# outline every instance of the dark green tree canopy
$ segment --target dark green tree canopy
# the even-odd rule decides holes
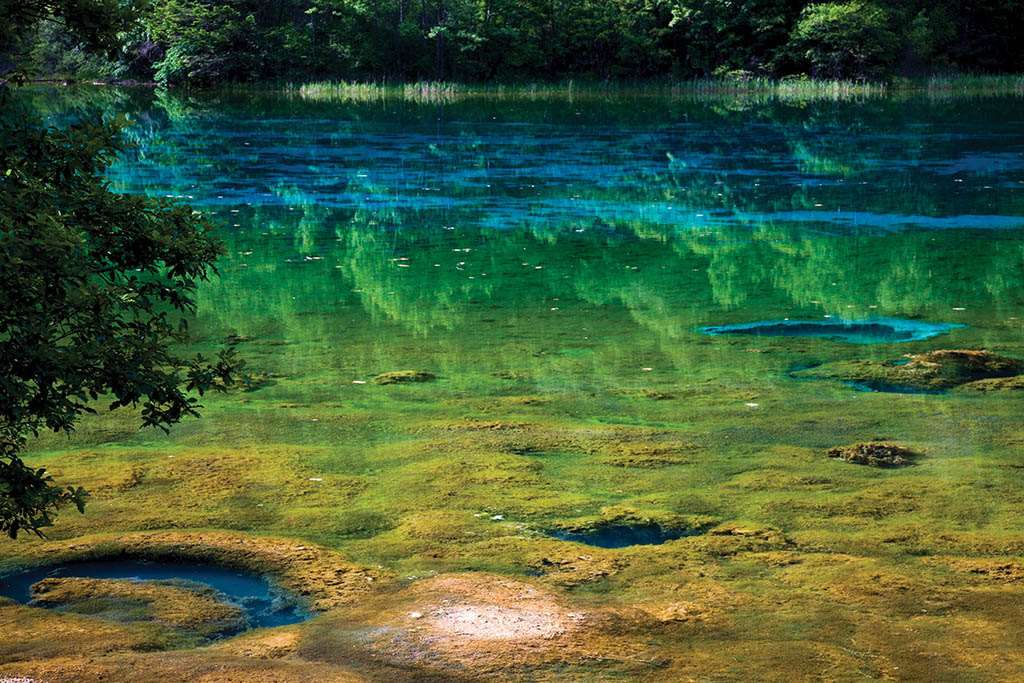
[[[28,467],[19,456],[29,436],[43,430],[68,431],[101,400],[109,400],[109,408],[142,405],[142,424],[164,428],[197,411],[197,399],[189,393],[228,385],[240,365],[230,348],[212,362],[198,356],[186,360],[174,350],[188,341],[188,319],[196,312],[191,293],[212,274],[222,245],[210,233],[211,226],[187,206],[169,201],[112,193],[104,179],[104,172],[124,146],[120,133],[129,122],[86,116],[64,128],[48,126],[18,105],[8,86],[0,86],[0,529],[14,538],[21,529],[36,532],[52,524],[52,511],[65,504],[84,505],[85,492],[79,488],[57,486],[45,472]],[[99,50],[114,44],[114,31],[131,13],[121,13],[118,3],[81,1],[60,3],[22,3],[13,19],[25,23],[46,10],[63,17]],[[70,17],[80,7],[84,13]]]
[[[845,0],[833,2],[802,0],[340,0],[69,0],[54,2],[0,0],[0,9],[22,27],[35,17],[54,16],[23,33],[0,41],[0,70],[6,45],[20,46],[34,75],[105,77],[156,80],[168,85],[213,85],[225,82],[264,80],[312,81],[326,79],[391,80],[511,81],[527,79],[692,77],[817,76],[825,78],[868,79],[956,72],[1017,72],[1024,63],[1024,0]],[[105,67],[97,59],[87,59],[71,38],[87,41],[118,57]]]

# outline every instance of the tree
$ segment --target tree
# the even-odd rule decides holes
[[[751,0],[742,3],[724,2],[720,0],[674,0],[673,15],[673,27],[684,39],[684,66],[691,72],[706,76],[718,72],[733,70],[748,70],[756,72],[773,72],[780,49],[787,43],[789,30],[805,4],[804,0]]]
[[[792,33],[791,44],[794,50],[809,62],[812,76],[819,78],[834,78],[874,79],[883,76],[892,65],[897,55],[898,39],[891,29],[886,11],[879,6],[859,0],[842,3],[831,2],[812,4],[804,9]]]
[[[64,128],[49,127],[19,105],[7,84],[0,87],[0,529],[14,539],[21,530],[39,534],[52,523],[53,512],[70,503],[83,510],[87,493],[81,488],[58,486],[44,470],[32,468],[20,458],[28,437],[46,429],[71,432],[83,414],[95,411],[96,401],[108,397],[111,409],[142,404],[142,424],[166,428],[188,415],[197,415],[198,399],[189,393],[230,385],[241,365],[230,347],[213,360],[180,357],[174,347],[189,339],[188,319],[196,310],[191,294],[211,274],[222,247],[207,222],[188,207],[171,201],[113,193],[102,178],[105,170],[125,144],[120,135],[128,120],[87,116]],[[40,0],[21,1],[0,33],[2,43],[48,13],[82,38],[91,50],[113,50],[125,15],[118,2],[71,0],[53,3]]]

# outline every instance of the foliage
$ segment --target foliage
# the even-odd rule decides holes
[[[808,6],[802,13],[792,35],[791,48],[809,62],[811,75],[821,78],[851,78],[869,79],[882,77],[895,59],[897,42],[895,34],[890,30],[886,12],[876,5],[859,0],[842,3],[819,3]]]
[[[111,193],[104,179],[104,172],[125,145],[121,137],[127,119],[103,120],[99,115],[86,115],[65,128],[50,127],[24,109],[6,86],[0,86],[0,409],[0,529],[13,538],[24,529],[35,533],[52,524],[52,511],[68,503],[83,509],[86,493],[80,488],[57,486],[44,470],[31,468],[19,457],[27,437],[46,429],[69,432],[101,396],[111,398],[110,409],[141,404],[142,424],[165,428],[197,410],[197,399],[188,393],[231,384],[240,366],[233,349],[224,350],[216,360],[180,358],[172,348],[188,340],[188,317],[196,311],[191,292],[211,274],[222,245],[210,235],[210,225],[188,207],[168,201]],[[26,22],[46,9],[66,18],[66,25],[88,41],[91,49],[116,47],[123,17],[116,4],[69,2],[58,7],[39,2],[22,5],[37,12],[16,15]],[[71,18],[72,6],[96,9]],[[1,29],[14,36],[17,26]]]
[[[771,64],[781,46],[785,45],[794,18],[805,3],[798,0],[755,0],[737,5],[716,0],[678,0],[673,10],[673,25],[681,34],[686,44],[686,72],[707,76],[724,66],[727,70],[748,69],[763,73],[775,72]]]
[[[148,18],[148,26],[153,38],[167,47],[164,59],[156,64],[156,78],[160,83],[173,84],[189,83],[200,84],[229,80],[239,80],[246,74],[260,74],[261,67],[260,40],[253,15],[244,15],[232,4],[206,2],[202,0],[171,0],[155,7]]]
[[[882,79],[894,75],[915,76],[970,71],[1014,71],[1024,62],[1024,45],[1016,38],[1024,29],[1024,0],[960,2],[953,0],[859,0],[813,3],[803,0],[748,0],[741,3],[718,0],[358,0],[153,0],[146,9],[131,3],[144,28],[132,30],[122,21],[114,33],[111,64],[85,57],[73,26],[64,27],[60,6],[52,9],[59,30],[37,29],[23,36],[14,50],[34,55],[28,66],[34,75],[151,79],[170,85],[204,85],[261,80],[455,81],[466,82],[578,79],[646,79],[656,77],[699,77],[743,72],[750,78],[777,78],[810,73],[822,78]]]

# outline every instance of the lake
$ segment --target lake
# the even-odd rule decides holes
[[[126,113],[138,122],[127,135],[136,145],[108,174],[117,191],[181,199],[212,220],[226,245],[220,276],[198,291],[197,343],[205,353],[227,338],[248,361],[254,390],[206,397],[204,418],[176,425],[169,436],[136,429],[135,416],[104,413],[86,421],[72,441],[46,435],[35,445],[39,462],[97,492],[86,515],[63,514],[54,533],[66,537],[102,531],[197,527],[283,535],[340,549],[356,560],[412,577],[447,571],[489,571],[541,580],[602,604],[671,598],[700,602],[712,581],[734,615],[700,638],[768,640],[784,650],[821,642],[875,651],[882,646],[850,641],[865,613],[886,615],[892,648],[914,652],[907,630],[921,614],[883,586],[877,600],[866,586],[872,573],[906,584],[899,594],[925,603],[951,574],[964,558],[1001,557],[1024,545],[1022,393],[1012,391],[857,391],[855,379],[805,379],[793,370],[846,361],[888,364],[938,349],[973,349],[1024,359],[1024,118],[1019,97],[869,99],[861,101],[595,97],[408,102],[319,102],[271,95],[68,89],[32,95],[59,118],[76,105]],[[826,458],[826,449],[871,441],[897,442],[921,454],[912,467],[885,470]],[[582,530],[613,523],[678,530],[665,544],[596,550],[573,541]],[[1010,635],[1024,618],[962,599],[942,609],[986,622],[985,646],[1022,650]],[[962,641],[966,627],[954,616],[929,621],[928,648]],[[921,676],[957,677],[975,661],[966,655],[919,664]],[[800,322],[768,334],[703,334],[702,328]],[[731,524],[747,533],[742,551],[715,550],[731,532],[689,535]],[[425,381],[379,384],[375,376],[406,369],[432,374]],[[126,492],[105,488],[136,465],[146,469],[139,485]],[[801,609],[768,612],[754,603],[767,593]],[[587,574],[580,554],[621,564]],[[772,671],[771,656],[750,651],[750,671]],[[667,647],[682,635],[651,636]],[[698,563],[714,568],[695,579]]]

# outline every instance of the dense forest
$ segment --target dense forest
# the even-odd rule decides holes
[[[492,81],[730,77],[803,78],[877,80],[896,76],[1019,71],[1024,60],[1024,0],[856,0],[812,3],[805,0],[156,0],[139,6],[136,27],[121,33],[121,54],[107,58],[88,55],[58,22],[42,17],[17,45],[7,46],[7,57],[17,57],[33,76],[152,80],[175,86],[248,81],[306,81],[318,79]]]

